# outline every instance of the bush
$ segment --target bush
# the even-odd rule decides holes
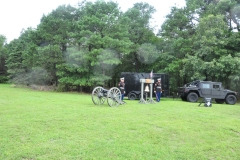
[[[9,80],[7,76],[0,75],[0,83],[7,83],[8,81]]]

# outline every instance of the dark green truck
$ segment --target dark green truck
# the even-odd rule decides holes
[[[199,97],[204,98],[210,98],[215,99],[216,103],[223,104],[224,102],[227,104],[234,105],[237,101],[237,93],[233,91],[226,89],[223,88],[221,82],[203,81],[198,80],[190,83],[186,84],[182,87],[179,87],[178,90],[178,94],[181,98],[182,100],[192,102],[197,102],[199,98]]]

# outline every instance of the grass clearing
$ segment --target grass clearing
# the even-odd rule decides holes
[[[152,104],[140,104],[136,101],[125,100],[127,104],[116,107],[109,107],[106,102],[100,106],[94,105],[89,94],[49,92],[43,91],[36,91],[26,88],[17,88],[7,84],[0,84],[0,118],[1,122],[0,133],[0,159],[9,159],[179,159],[209,159],[213,160],[222,159],[227,159],[236,160],[240,159],[240,107],[239,103],[234,105],[218,104],[214,103],[212,107],[203,107],[203,103],[199,108],[197,103],[182,102],[180,99],[162,98],[160,103]]]

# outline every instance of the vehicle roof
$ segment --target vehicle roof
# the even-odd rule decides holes
[[[221,83],[223,82],[219,82],[207,81],[200,81],[198,82],[202,82],[213,83]]]

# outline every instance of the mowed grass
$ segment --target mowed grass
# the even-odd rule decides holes
[[[204,107],[203,103],[199,108],[197,103],[182,102],[180,99],[162,98],[160,103],[152,104],[140,104],[136,101],[125,100],[127,104],[116,107],[109,107],[106,102],[100,106],[94,105],[90,94],[70,93],[61,93],[41,91],[35,91],[30,89],[13,87],[8,84],[0,84],[0,159],[8,160],[17,159],[31,160],[40,159],[59,159],[63,160],[76,159],[132,159],[137,160],[141,159],[152,160],[156,159],[173,160],[200,160],[204,159],[215,160],[240,160],[240,107],[239,103],[234,105],[218,104],[214,103],[212,107]]]

